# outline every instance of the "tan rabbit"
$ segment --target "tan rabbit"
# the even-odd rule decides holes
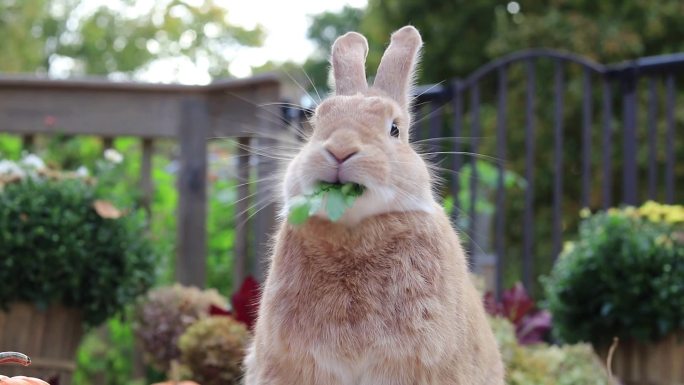
[[[351,32],[337,39],[333,46],[332,61],[336,92],[319,105],[312,120],[314,130],[310,139],[287,167],[283,188],[285,209],[295,195],[311,193],[317,182],[355,182],[365,187],[364,193],[337,223],[322,216],[311,217],[304,225],[294,226],[284,220],[276,237],[270,268],[264,289],[253,343],[245,360],[247,385],[498,385],[504,383],[504,371],[499,351],[485,315],[481,298],[470,280],[463,249],[446,215],[433,197],[431,176],[426,164],[409,143],[409,96],[415,64],[422,41],[416,28],[408,26],[395,32],[380,64],[373,87],[367,85],[364,68],[368,45],[363,35]]]

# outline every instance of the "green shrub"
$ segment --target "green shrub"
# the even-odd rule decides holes
[[[680,206],[664,206],[649,202],[640,208],[627,207],[621,210],[613,209],[590,216],[586,212],[580,226],[578,240],[566,246],[549,277],[545,280],[548,308],[553,313],[555,337],[568,342],[585,341],[599,345],[608,344],[614,336],[645,341],[657,339],[673,331],[684,329],[684,244],[680,225],[684,220],[684,208]]]
[[[155,259],[151,243],[144,236],[144,218],[141,213],[134,212],[106,218],[96,212],[95,203],[99,197],[92,179],[42,170],[25,169],[23,174],[11,176],[5,167],[4,179],[0,178],[0,216],[0,302],[4,306],[16,301],[28,301],[44,307],[57,303],[80,309],[86,325],[97,325],[118,312],[153,284]]]

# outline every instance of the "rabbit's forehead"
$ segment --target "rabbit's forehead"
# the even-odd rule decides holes
[[[386,98],[378,96],[367,96],[360,94],[352,96],[332,96],[321,103],[316,110],[316,119],[318,123],[333,123],[342,119],[347,119],[362,120],[368,122],[383,122],[392,118],[397,113],[398,107],[394,102]]]

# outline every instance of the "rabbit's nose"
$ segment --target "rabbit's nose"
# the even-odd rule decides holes
[[[327,147],[326,150],[337,162],[339,164],[343,163],[357,153],[358,153],[358,150],[354,148],[333,148]]]

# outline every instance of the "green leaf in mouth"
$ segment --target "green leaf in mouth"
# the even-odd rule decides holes
[[[325,211],[329,219],[334,222],[338,221],[343,215],[347,209],[351,208],[358,197],[362,195],[364,190],[363,186],[355,183],[335,184],[324,182],[319,182],[314,190],[311,194],[297,196],[292,198],[288,214],[288,221],[293,224],[298,225],[302,224],[322,208],[325,202]]]

